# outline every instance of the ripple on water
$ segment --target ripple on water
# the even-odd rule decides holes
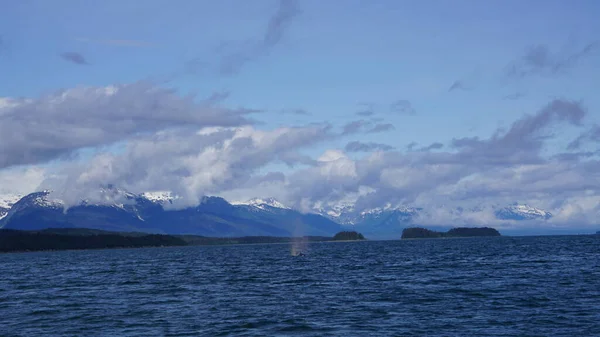
[[[600,336],[600,236],[569,236],[563,237],[483,238],[448,240],[424,240],[311,244],[302,258],[292,257],[288,245],[268,245],[134,249],[6,254],[0,255],[0,336],[65,336],[82,335],[105,336],[288,336],[402,335],[407,336],[436,335],[461,336],[469,335],[492,336],[527,335],[575,336]]]

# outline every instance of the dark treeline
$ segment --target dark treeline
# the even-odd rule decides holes
[[[58,250],[83,249],[122,248],[152,247],[169,246],[183,246],[187,244],[183,239],[168,235],[151,234],[136,236],[107,233],[85,235],[78,232],[74,232],[67,234],[59,234],[48,231],[41,231],[33,232],[13,230],[0,230],[0,252],[27,251]]]
[[[453,228],[446,232],[440,232],[418,227],[412,227],[410,228],[406,228],[403,230],[401,238],[403,239],[426,238],[437,238],[460,237],[471,237],[494,236],[499,236],[501,235],[496,229],[487,227],[473,228],[462,227],[458,228]]]
[[[343,232],[339,232],[334,236],[333,240],[337,241],[358,240],[365,240],[365,238],[362,234],[355,231],[341,231]]]
[[[168,235],[133,232],[112,232],[94,229],[78,228],[51,228],[37,231],[28,231],[5,229],[0,229],[0,252],[59,250],[85,249],[120,248],[155,247],[164,246],[245,244],[276,243],[288,243],[299,239],[309,242],[331,241],[332,237],[308,236],[300,238],[264,236],[230,237],[208,237],[193,235]]]

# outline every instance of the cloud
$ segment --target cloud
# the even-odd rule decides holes
[[[280,43],[293,20],[300,14],[298,3],[296,0],[280,0],[276,11],[270,18],[262,38],[260,41],[246,41],[236,46],[233,46],[233,50],[225,50],[221,57],[218,68],[221,75],[233,75],[238,73],[247,63],[267,54]]]
[[[439,142],[435,142],[427,146],[421,148],[420,151],[425,152],[433,150],[441,149],[445,146],[441,143]]]
[[[227,76],[233,76],[239,73],[247,64],[266,56],[281,43],[294,20],[301,12],[298,0],[279,0],[274,13],[270,16],[265,29],[260,36],[239,41],[223,41],[218,44],[216,48],[212,48],[212,53],[202,52],[202,54],[197,54],[185,61],[181,69],[175,71],[167,76],[168,80],[174,78],[184,75],[191,75],[195,76],[208,74],[212,75]]]
[[[455,80],[451,85],[448,90],[448,92],[450,92],[458,90],[469,90],[465,84],[460,80]]]
[[[526,96],[525,94],[520,92],[517,92],[512,94],[506,95],[503,98],[503,100],[518,100]]]
[[[0,170],[0,194],[11,194],[24,195],[40,189],[37,188],[48,175],[44,168],[32,166],[24,166],[22,167],[16,167],[4,170]]]
[[[367,133],[378,133],[390,131],[395,130],[395,128],[393,124],[387,123],[378,123],[380,124],[376,124],[374,127],[367,131]]]
[[[372,103],[359,103],[358,105],[359,107],[359,111],[355,113],[359,116],[367,117],[371,116],[375,114],[375,105]]]
[[[534,115],[528,115],[514,122],[508,131],[504,132],[497,130],[493,136],[486,140],[481,140],[477,137],[453,138],[452,145],[462,151],[461,160],[467,162],[488,163],[488,164],[514,162],[536,162],[540,160],[538,152],[542,149],[543,139],[550,137],[542,132],[553,124],[565,122],[579,127],[586,113],[580,102],[556,99],[549,103]]]
[[[311,114],[307,111],[303,109],[298,108],[296,109],[284,109],[280,111],[281,113],[285,114],[289,114],[303,116],[310,116]]]
[[[366,142],[354,141],[351,142],[347,143],[344,149],[347,152],[363,152],[382,151],[386,151],[393,150],[395,147],[385,144],[370,142],[364,143]]]
[[[175,207],[184,207],[197,204],[204,195],[220,194],[253,183],[263,183],[264,179],[283,180],[280,174],[262,176],[262,180],[256,180],[255,175],[259,169],[272,162],[280,160],[290,165],[295,161],[303,165],[303,155],[296,155],[298,150],[326,140],[331,137],[330,128],[313,126],[288,128],[280,128],[270,131],[261,131],[249,126],[244,127],[212,129],[202,132],[191,130],[170,130],[132,140],[128,143],[122,153],[107,153],[97,154],[89,163],[69,165],[53,179],[46,181],[43,186],[54,191],[56,195],[70,205],[78,203],[82,199],[90,199],[101,185],[112,184],[133,192],[156,191],[170,190],[182,197]]]
[[[150,47],[154,46],[154,44],[139,40],[115,39],[92,39],[83,37],[79,37],[74,39],[79,42],[88,43],[98,44],[111,46],[134,47]]]
[[[298,2],[295,0],[280,0],[278,8],[275,14],[270,19],[262,42],[263,48],[271,48],[277,45],[281,40],[285,32],[293,19],[301,13],[298,7]]]
[[[399,100],[395,102],[390,106],[390,112],[405,115],[416,115],[416,111],[409,100]]]
[[[530,46],[521,57],[509,64],[506,69],[506,74],[511,77],[521,78],[534,75],[556,75],[564,72],[573,67],[582,59],[593,53],[600,47],[600,43],[596,41],[588,44],[580,49],[571,48],[562,53],[552,52],[547,45],[538,45]]]
[[[75,52],[65,52],[60,54],[61,57],[66,61],[79,65],[89,65],[89,64],[83,55],[79,53]]]
[[[584,132],[574,140],[568,144],[567,150],[575,150],[580,148],[584,143],[589,141],[593,142],[600,143],[600,125],[595,124],[588,130]]]
[[[548,130],[564,125],[580,126],[585,116],[585,110],[578,101],[554,100],[541,108],[537,113],[521,117],[507,130],[498,130],[486,139],[472,138],[455,139],[452,148],[447,151],[430,151],[443,149],[443,144],[437,142],[406,153],[394,151],[379,151],[357,159],[350,159],[341,151],[328,152],[318,164],[287,175],[286,183],[281,185],[288,203],[308,210],[325,205],[334,205],[351,200],[358,210],[380,207],[386,204],[422,207],[428,210],[421,215],[421,220],[444,225],[451,223],[472,225],[493,224],[511,226],[518,224],[507,222],[500,223],[494,216],[495,209],[515,202],[528,203],[560,215],[551,223],[558,226],[574,225],[571,221],[583,221],[577,225],[588,225],[600,220],[600,193],[595,192],[600,186],[600,161],[594,159],[595,153],[571,153],[570,157],[564,156],[542,157],[543,144],[549,139]],[[575,217],[571,211],[583,191],[590,193],[585,202],[589,204],[585,218]],[[369,148],[360,142],[350,142],[346,148],[346,153]],[[418,145],[414,143],[408,146],[413,150]]]
[[[369,126],[372,123],[366,120],[355,120],[344,125],[343,128],[342,135],[346,135],[358,133],[363,131],[365,127]]]
[[[221,101],[218,97],[200,102],[181,103],[182,98],[170,91],[149,86],[150,90],[157,90],[155,100],[168,114],[155,115],[142,94],[122,96],[117,105],[100,104],[99,111],[112,111],[119,123],[109,124],[98,117],[93,122],[99,129],[116,128],[125,120],[132,119],[141,124],[160,125],[155,128],[135,128],[126,132],[136,134],[125,138],[118,132],[109,139],[127,139],[119,150],[94,154],[91,159],[63,163],[44,169],[45,180],[40,187],[53,189],[56,195],[71,205],[83,198],[93,199],[100,185],[112,184],[136,193],[155,190],[170,190],[182,197],[174,207],[185,207],[197,203],[203,195],[220,195],[232,200],[244,200],[254,196],[275,197],[286,204],[307,211],[344,202],[355,204],[358,211],[386,205],[422,207],[420,222],[430,224],[519,226],[511,222],[498,222],[493,215],[496,209],[516,202],[529,204],[552,212],[556,216],[551,221],[551,226],[590,225],[600,222],[600,161],[596,152],[583,150],[545,157],[543,151],[553,132],[563,130],[565,126],[582,127],[587,112],[579,101],[553,100],[532,114],[523,116],[506,129],[498,129],[487,137],[454,138],[447,149],[440,141],[422,147],[415,143],[409,146],[410,151],[396,151],[389,145],[358,140],[347,143],[343,151],[336,149],[325,150],[320,156],[309,156],[304,151],[340,138],[329,125],[313,125],[265,130],[242,124],[246,115],[233,112],[225,119],[214,104]],[[59,106],[38,113],[81,125],[76,114],[61,116]],[[6,100],[0,109],[1,126],[7,111],[14,112],[25,103],[18,100]],[[142,111],[151,111],[142,119],[128,109],[118,109],[125,102],[135,102]],[[69,92],[38,101],[67,102],[74,93]],[[43,137],[33,139],[33,144],[59,144],[55,138]],[[94,101],[104,102],[106,88],[94,88]],[[60,140],[74,147],[82,146],[79,137]],[[364,130],[367,121],[355,121],[351,130]],[[288,165],[288,170],[270,171],[274,163]],[[14,137],[17,133],[0,140],[0,148],[7,139],[20,147]],[[13,123],[11,128],[0,130],[0,138],[18,125]],[[83,89],[76,97],[88,97],[89,93]],[[91,117],[101,114],[92,109]],[[179,127],[183,121],[191,127]],[[205,123],[213,117],[215,123]]]
[[[215,96],[203,102],[197,103],[192,96],[182,97],[173,90],[158,87],[151,83],[143,81],[125,85],[102,87],[82,87],[60,91],[34,99],[4,99],[6,103],[0,106],[0,168],[16,165],[41,163],[69,155],[78,149],[108,145],[144,134],[172,128],[216,126],[235,126],[252,123],[245,115],[254,111],[249,109],[227,109],[215,105]]]

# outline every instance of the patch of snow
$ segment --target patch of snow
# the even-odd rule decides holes
[[[546,216],[550,213],[543,210],[525,205],[515,205],[510,208],[520,213],[541,216]]]
[[[60,199],[50,199],[49,200],[48,195],[42,195],[40,196],[36,196],[34,200],[33,198],[33,203],[38,206],[42,207],[53,208],[59,208],[64,207],[65,203]]]
[[[497,216],[502,219],[510,219],[515,216],[517,217],[517,220],[522,220],[549,219],[553,217],[552,213],[548,212],[547,211],[524,204],[519,204],[515,203],[515,204],[505,207],[495,212]]]

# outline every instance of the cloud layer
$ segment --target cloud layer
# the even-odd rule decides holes
[[[545,143],[554,136],[554,131],[567,125],[581,129],[588,112],[580,101],[552,100],[533,114],[524,115],[505,130],[499,129],[487,138],[469,137],[457,138],[420,147],[412,146],[410,151],[397,151],[392,144],[351,140],[342,150],[330,149],[317,158],[306,154],[309,148],[373,129],[369,121],[359,120],[347,124],[340,133],[335,133],[330,125],[312,125],[262,130],[252,126],[246,115],[250,109],[231,110],[216,105],[224,96],[219,93],[202,100],[179,96],[174,91],[156,87],[145,81],[116,87],[71,89],[35,99],[3,99],[0,106],[2,167],[45,162],[62,158],[83,148],[97,148],[121,141],[122,147],[94,153],[90,160],[68,161],[44,170],[4,169],[4,176],[13,179],[34,175],[37,182],[46,177],[38,188],[51,189],[69,204],[76,204],[82,199],[94,200],[100,185],[112,184],[137,193],[146,191],[169,190],[181,196],[174,208],[195,205],[205,195],[220,195],[235,201],[256,197],[275,197],[306,212],[326,205],[355,204],[357,209],[368,209],[388,204],[417,206],[436,211],[421,215],[424,221],[439,223],[450,220],[465,224],[492,224],[494,207],[520,202],[549,210],[555,214],[553,221],[557,226],[575,222],[590,225],[600,220],[600,163],[592,152],[567,152],[551,156],[544,155]],[[571,144],[571,150],[598,141],[597,127],[585,129]],[[276,164],[284,164],[285,170],[272,170]],[[352,159],[347,153],[365,153]]]
[[[182,97],[172,90],[158,87],[148,82],[137,82],[132,84],[106,87],[83,87],[60,91],[34,99],[4,99],[0,105],[0,168],[16,165],[40,163],[70,155],[79,149],[113,144],[139,134],[150,133],[169,128],[216,126],[235,126],[251,123],[245,116],[253,110],[245,109],[231,110],[217,107],[211,99],[199,102],[193,97]]]

